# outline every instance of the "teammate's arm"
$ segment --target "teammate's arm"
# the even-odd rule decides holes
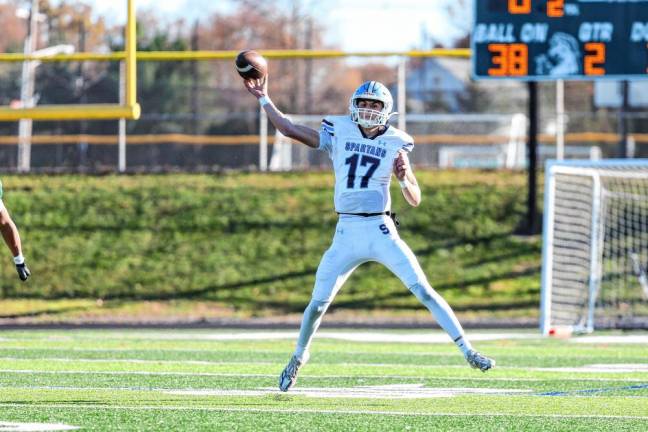
[[[421,202],[421,191],[411,167],[407,154],[403,151],[399,151],[397,156],[394,161],[394,168],[393,172],[399,181],[403,195],[407,202],[416,208]]]
[[[250,93],[254,95],[257,99],[266,98],[263,107],[267,114],[268,118],[278,131],[288,137],[296,140],[312,148],[318,148],[320,144],[318,131],[309,127],[303,125],[295,124],[280,111],[276,107],[268,97],[267,84],[267,76],[258,80],[249,79],[244,81],[245,86]]]
[[[28,268],[26,267],[22,252],[21,240],[16,226],[4,205],[0,204],[0,232],[6,244],[14,257],[14,262],[20,279],[25,281],[31,274]]]

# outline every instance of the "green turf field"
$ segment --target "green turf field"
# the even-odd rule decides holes
[[[220,330],[142,330],[0,331],[0,430],[17,430],[15,423],[44,423],[79,427],[83,430],[184,430],[199,431],[231,430],[368,431],[441,430],[648,431],[648,333],[603,333],[566,340],[540,338],[536,331],[468,332],[476,348],[498,360],[497,368],[485,374],[469,368],[454,346],[438,331],[336,330],[322,329],[314,345],[311,360],[302,370],[295,391],[279,393],[276,381],[293,347],[296,331]]]

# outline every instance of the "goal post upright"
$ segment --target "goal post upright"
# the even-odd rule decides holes
[[[591,221],[590,231],[591,235],[590,254],[590,263],[588,293],[588,314],[585,329],[586,333],[591,333],[594,329],[594,313],[596,302],[597,294],[600,288],[601,269],[600,268],[600,259],[602,251],[601,243],[603,235],[603,228],[601,212],[601,181],[599,173],[592,173],[593,186],[592,189],[592,198]]]
[[[553,167],[556,162],[555,160],[547,160],[545,170],[545,186],[543,212],[542,260],[541,283],[540,328],[541,332],[545,336],[549,334],[551,318],[551,289],[545,288],[550,286],[550,282],[552,275],[552,265],[553,261],[550,258],[553,253],[553,236],[549,233],[553,233],[554,217],[553,212],[547,211],[547,209],[553,209],[554,205],[555,178],[553,174]]]
[[[114,120],[123,118],[134,121],[140,117],[141,109],[136,100],[136,65],[137,61],[136,42],[136,25],[135,0],[127,0],[127,21],[124,32],[124,39],[125,51],[122,55],[126,65],[126,104],[66,104],[46,105],[24,108],[0,107],[0,121],[17,121],[22,119],[43,120]],[[15,55],[16,60],[30,61],[32,59],[22,55]],[[65,58],[71,56],[59,55],[53,55],[52,58]],[[47,56],[37,60],[47,61]]]

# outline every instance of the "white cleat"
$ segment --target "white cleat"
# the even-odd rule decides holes
[[[290,360],[288,364],[283,371],[280,376],[279,381],[279,389],[284,392],[286,392],[293,387],[296,382],[299,369],[305,362],[299,360],[294,354]]]
[[[494,367],[496,363],[494,360],[482,355],[478,352],[474,350],[471,350],[466,353],[465,358],[472,368],[480,369],[483,373],[490,369]]]

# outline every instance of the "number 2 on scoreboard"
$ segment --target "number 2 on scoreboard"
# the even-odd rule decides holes
[[[584,71],[586,75],[605,75],[605,68],[601,65],[605,63],[606,55],[605,43],[593,42],[591,43],[586,43],[585,48],[586,54],[584,58]]]

